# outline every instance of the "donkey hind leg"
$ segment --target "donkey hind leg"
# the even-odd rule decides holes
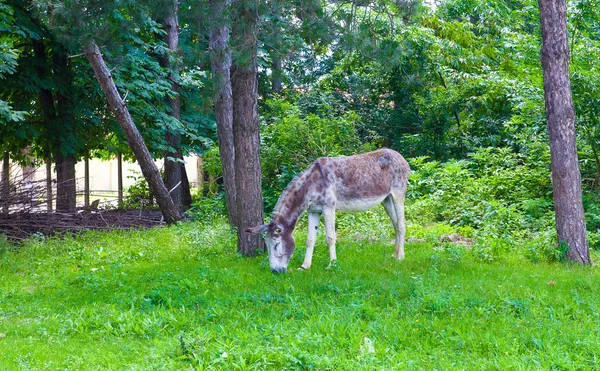
[[[405,257],[404,248],[404,241],[406,225],[405,223],[404,208],[404,198],[398,193],[392,193],[384,200],[383,204],[386,211],[392,221],[396,233],[394,259],[401,260]]]
[[[306,244],[306,253],[304,261],[298,269],[301,270],[309,269],[311,267],[314,248],[316,241],[317,231],[320,219],[320,213],[308,212],[308,234]]]
[[[323,210],[324,221],[326,232],[326,241],[329,248],[330,256],[330,265],[326,268],[330,268],[337,258],[336,255],[336,242],[335,219],[335,208],[327,208]]]

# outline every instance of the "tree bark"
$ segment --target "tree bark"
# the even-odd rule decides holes
[[[87,153],[84,159],[84,206],[86,209],[89,208],[90,204],[90,186],[89,157]]]
[[[200,196],[202,197],[204,193],[204,178],[205,174],[204,169],[204,164],[203,159],[201,156],[197,155],[197,189]]]
[[[66,86],[67,91],[57,89],[56,93],[57,123],[60,128],[54,143],[57,177],[56,210],[60,212],[73,213],[76,211],[77,196],[75,167],[77,160],[73,147],[69,148],[67,152],[63,143],[74,142],[76,137],[74,120],[72,99],[68,95],[68,88],[72,85],[71,70],[70,70],[66,53],[59,48],[53,49],[53,70],[54,76],[59,76],[62,81]]]
[[[582,201],[581,178],[576,145],[575,116],[569,74],[569,48],[566,21],[566,0],[538,0],[540,11],[542,38],[541,60],[544,78],[544,88],[546,107],[546,115],[550,141],[552,182],[553,188],[556,225],[559,243],[566,243],[569,247],[566,255],[567,259],[582,264],[591,264],[586,235],[586,226]]]
[[[181,203],[181,207],[182,211],[186,211],[191,208],[192,204],[192,200],[189,180],[185,166],[185,165],[182,161],[181,166],[181,188],[182,192]],[[179,160],[183,161],[183,156],[181,156]]]
[[[264,249],[264,243],[260,235],[243,232],[247,228],[263,224],[263,204],[261,182],[260,147],[258,107],[257,40],[257,8],[254,2],[246,0],[241,0],[234,3],[234,11],[235,15],[232,33],[234,47],[238,56],[232,64],[231,82],[233,95],[233,119],[235,154],[235,163],[238,230],[238,251],[245,256],[252,256]]]
[[[53,140],[53,128],[56,117],[56,111],[51,90],[41,87],[40,88],[38,95],[41,108],[44,125],[46,129],[46,170],[47,174],[46,176],[47,182],[46,186],[47,208],[47,212],[53,212],[53,207],[54,199],[52,179],[52,163],[51,152],[52,154],[51,144]],[[37,77],[41,82],[46,78],[46,68],[47,62],[45,46],[43,40],[32,40],[33,51],[35,58],[38,62],[35,66]]]
[[[5,151],[3,155],[2,177],[1,188],[1,195],[0,199],[2,204],[2,212],[6,214],[9,213],[10,204],[9,200],[10,192],[10,157],[9,152]]]
[[[282,70],[281,45],[280,39],[282,30],[276,25],[274,30],[272,43],[274,46],[270,52],[272,61],[271,68],[272,75],[271,76],[271,83],[272,93],[277,94],[281,94],[283,88],[282,81]],[[275,18],[275,22],[279,22],[279,18],[281,17],[281,10],[279,1],[273,1],[271,4],[271,11]]]
[[[282,62],[281,58],[278,54],[277,55],[278,51],[273,51],[272,54],[272,92],[276,94],[281,94],[283,89],[282,78]]]
[[[170,53],[161,58],[161,65],[169,70],[169,78],[171,82],[171,89],[176,95],[173,97],[167,97],[170,107],[169,115],[179,121],[180,117],[179,76],[180,71],[178,65],[170,62],[170,55],[175,55],[178,51],[178,34],[179,30],[178,19],[178,0],[172,0],[172,5],[168,14],[162,22],[163,28],[166,32],[165,37]],[[183,163],[179,161],[182,157],[181,148],[181,134],[179,131],[167,128],[166,135],[166,140],[169,146],[173,148],[173,151],[167,151],[164,160],[164,174],[165,184],[171,195],[171,197],[181,212],[182,208],[182,202],[184,198],[191,199],[191,195],[189,195],[189,186],[187,190],[188,195],[184,195],[183,180]]]
[[[170,224],[181,220],[181,215],[177,207],[171,198],[169,193],[161,178],[160,174],[146,146],[129,113],[129,112],[116,87],[99,49],[95,43],[91,42],[85,46],[84,51],[94,70],[96,77],[121,128],[127,138],[128,143],[132,150],[140,166],[145,179],[148,183],[149,187],[157,201],[166,222]]]
[[[72,213],[76,211],[76,183],[75,168],[76,160],[73,155],[61,156],[63,155],[55,155],[55,167],[57,175],[56,177],[57,181],[56,192],[56,211],[66,213]]]
[[[210,35],[211,65],[213,78],[214,94],[213,100],[216,119],[219,150],[223,173],[223,180],[225,192],[225,198],[229,224],[233,227],[238,227],[238,216],[236,190],[235,155],[233,124],[233,106],[232,89],[230,76],[231,62],[231,51],[228,45],[229,39],[229,29],[224,24],[224,15],[228,0],[212,0],[214,11],[220,21],[211,28]]]
[[[52,161],[50,157],[47,157],[45,161],[46,169],[46,186],[47,208],[47,212],[52,212],[53,210],[53,200],[54,196],[53,196],[52,173]]]
[[[119,209],[123,209],[124,207],[124,197],[123,174],[123,159],[122,152],[118,151],[117,162],[117,184],[118,198],[118,202],[117,204]]]

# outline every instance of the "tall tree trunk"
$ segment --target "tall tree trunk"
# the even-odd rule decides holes
[[[238,227],[238,216],[236,190],[235,155],[233,124],[233,106],[232,89],[230,76],[231,62],[231,51],[228,45],[229,39],[229,30],[224,21],[224,16],[229,0],[212,0],[213,12],[219,21],[212,28],[210,33],[211,66],[213,75],[214,97],[214,105],[216,120],[220,159],[222,164],[226,206],[227,207],[229,224],[234,227]]]
[[[56,198],[56,211],[66,213],[72,213],[76,211],[76,183],[75,168],[76,160],[73,155],[61,156],[63,155],[55,155],[55,167],[57,175]]]
[[[2,213],[9,213],[10,203],[9,199],[10,193],[10,157],[9,152],[4,152],[3,157],[2,175],[1,190],[1,194],[0,198],[2,206]]]
[[[117,204],[119,209],[123,209],[124,207],[124,197],[123,174],[123,159],[122,152],[118,151],[117,162],[117,188],[118,202]]]
[[[127,108],[116,87],[99,49],[95,43],[91,42],[85,46],[84,51],[107,98],[109,104],[122,130],[126,135],[128,143],[132,150],[141,168],[143,175],[156,199],[166,222],[170,224],[181,220],[181,215],[177,207],[171,198],[169,193],[161,178],[159,171],[154,162],[144,142],[131,117]]]
[[[68,148],[69,152],[65,154],[64,142],[73,141],[76,136],[74,120],[72,99],[66,95],[69,92],[64,92],[59,89],[56,93],[57,123],[60,128],[55,145],[56,151],[55,155],[57,176],[57,200],[56,207],[57,211],[62,212],[72,213],[76,211],[76,200],[77,196],[75,166],[77,159],[74,153],[73,147]],[[67,84],[67,88],[72,84],[71,74],[66,53],[58,48],[53,49],[53,70],[55,76],[59,76],[62,81]]]
[[[281,57],[278,55],[278,51],[273,51],[272,54],[272,92],[276,94],[281,94],[283,88],[282,81],[282,62]]]
[[[169,115],[179,121],[180,119],[179,74],[179,67],[175,64],[171,63],[170,56],[176,56],[178,49],[178,34],[179,30],[178,21],[178,0],[172,0],[171,8],[168,14],[162,22],[163,28],[166,32],[165,37],[170,53],[161,57],[161,65],[169,70],[169,78],[171,82],[171,90],[177,95],[173,97],[167,97],[170,107]],[[164,158],[164,174],[165,184],[171,195],[171,197],[181,212],[182,208],[183,191],[182,184],[182,171],[183,163],[178,161],[182,158],[181,149],[181,135],[179,131],[167,128],[166,135],[166,140],[169,146],[173,148],[173,151],[167,151]]]
[[[89,156],[87,153],[84,159],[84,206],[85,208],[89,208],[90,204],[90,177],[89,160]]]
[[[258,105],[257,43],[256,32],[258,16],[256,3],[248,0],[241,0],[234,3],[233,42],[238,56],[232,65],[231,81],[233,96],[233,105],[235,157],[236,188],[238,229],[238,251],[245,256],[256,255],[259,250],[264,250],[264,243],[260,235],[243,232],[247,228],[263,224],[263,204],[261,182],[260,147]]]
[[[192,200],[189,180],[187,172],[184,163],[181,163],[181,187],[182,191],[181,204],[182,211],[186,211],[191,208],[192,204]],[[183,161],[183,157],[181,155],[180,160]]]
[[[41,108],[44,125],[46,128],[46,140],[47,145],[46,152],[46,176],[47,182],[46,186],[47,208],[47,212],[53,212],[53,207],[54,197],[52,181],[52,150],[50,144],[53,140],[53,128],[56,117],[56,111],[51,90],[40,87],[38,95]],[[37,77],[41,82],[46,78],[46,70],[47,62],[45,46],[43,40],[32,40],[33,51],[35,58],[38,62],[35,66]]]
[[[197,155],[197,189],[200,196],[202,197],[204,193],[204,179],[205,175],[203,158],[201,156]]]
[[[53,210],[53,200],[54,196],[53,196],[52,173],[52,161],[50,157],[48,156],[45,161],[46,169],[46,192],[47,212],[52,212]]]
[[[281,12],[281,5],[279,1],[273,1],[271,4],[271,12],[275,19],[275,25],[272,44],[274,45],[273,49],[270,52],[272,62],[271,67],[272,74],[271,77],[271,83],[272,93],[277,94],[281,94],[283,86],[282,83],[282,69],[281,46],[281,34],[282,30],[276,25],[280,22]]]
[[[540,11],[542,34],[542,44],[541,57],[544,79],[544,87],[546,107],[546,115],[550,141],[552,183],[553,187],[556,225],[559,243],[566,243],[569,247],[566,258],[580,264],[591,264],[586,235],[586,227],[582,199],[581,180],[576,143],[575,118],[569,74],[569,48],[566,21],[566,0],[538,0]]]

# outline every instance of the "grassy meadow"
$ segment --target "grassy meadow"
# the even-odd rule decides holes
[[[557,263],[532,263],[521,254],[502,254],[492,261],[482,259],[473,248],[430,238],[407,243],[405,260],[399,263],[391,258],[393,247],[387,238],[360,239],[356,234],[342,234],[338,246],[339,266],[327,271],[328,255],[322,235],[317,245],[312,269],[274,276],[269,270],[267,257],[243,258],[235,254],[235,239],[222,220],[210,223],[188,222],[172,227],[140,231],[96,232],[60,239],[33,238],[20,247],[0,242],[0,370],[451,370],[579,370],[600,368],[600,273],[596,267],[581,267]],[[289,268],[299,267],[304,255],[303,231],[298,232],[298,248]]]

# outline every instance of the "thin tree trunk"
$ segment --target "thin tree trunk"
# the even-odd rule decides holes
[[[186,211],[190,209],[192,205],[192,201],[190,185],[188,176],[186,168],[184,162],[181,165],[181,186],[182,192],[181,203],[182,211]],[[179,159],[183,161],[183,156]]]
[[[208,176],[208,194],[212,196],[216,195],[217,193],[218,186],[216,180],[216,178],[214,174],[209,173]]]
[[[161,65],[169,70],[169,78],[171,82],[171,89],[176,95],[173,97],[167,97],[170,107],[170,116],[179,121],[180,117],[179,76],[179,70],[178,66],[170,62],[170,56],[175,56],[178,51],[178,34],[179,30],[178,21],[178,0],[172,0],[171,10],[162,23],[163,28],[166,32],[165,37],[170,53],[161,57]],[[173,148],[173,151],[167,151],[164,158],[164,174],[165,184],[171,195],[171,197],[181,212],[182,209],[182,202],[184,195],[182,184],[182,170],[183,164],[177,160],[182,159],[181,146],[181,135],[179,131],[167,128],[166,135],[166,140],[169,146]],[[185,198],[192,197],[186,194]]]
[[[46,187],[47,207],[47,211],[52,213],[53,209],[53,200],[54,196],[53,196],[52,173],[52,161],[50,157],[47,157],[45,161],[46,169]]]
[[[2,177],[1,190],[1,198],[2,210],[5,214],[9,213],[10,204],[9,200],[10,192],[10,157],[9,152],[5,151],[3,155]]]
[[[124,206],[124,197],[123,174],[123,161],[122,154],[119,150],[117,158],[117,178],[118,204],[118,208],[123,210]]]
[[[84,161],[84,206],[86,209],[89,208],[90,204],[90,180],[89,163],[89,159],[88,155],[86,155]]]
[[[282,60],[275,50],[272,57],[272,89],[273,93],[277,94],[281,94],[283,89],[282,78]]]
[[[538,0],[540,12],[542,35],[542,44],[541,57],[544,79],[544,87],[546,107],[546,115],[550,141],[552,182],[553,188],[556,224],[559,243],[565,243],[570,247],[566,255],[569,260],[582,264],[591,264],[586,235],[586,227],[582,199],[581,180],[576,143],[575,118],[569,74],[569,47],[566,22],[566,0]]]
[[[146,146],[129,113],[129,112],[116,87],[99,49],[95,43],[91,42],[85,46],[85,54],[90,62],[101,87],[107,98],[110,106],[122,130],[126,136],[128,143],[132,150],[141,168],[143,175],[156,199],[167,224],[175,223],[181,219],[181,215],[177,207],[171,198],[169,193],[161,178],[159,171],[154,162]]]
[[[236,17],[233,23],[233,44],[239,54],[238,58],[232,65],[231,81],[233,96],[233,105],[235,156],[236,189],[238,228],[238,251],[245,256],[252,256],[264,249],[264,243],[260,235],[243,232],[247,228],[263,224],[263,204],[261,183],[260,147],[258,106],[257,41],[256,37],[257,19],[257,8],[254,2],[247,0],[240,0],[234,4]]]
[[[224,14],[229,0],[212,0],[214,11],[220,21],[211,29],[209,47],[211,51],[211,63],[214,91],[214,107],[216,119],[219,150],[223,173],[223,180],[225,192],[225,198],[229,224],[234,227],[238,227],[238,215],[236,191],[235,152],[233,126],[233,106],[232,89],[230,76],[231,62],[231,51],[228,45],[229,39],[229,30],[224,21]]]
[[[205,174],[204,169],[204,165],[202,156],[197,155],[197,189],[200,196],[203,196],[204,192],[204,178]]]
[[[281,35],[282,30],[276,25],[280,20],[281,14],[280,1],[273,1],[271,4],[271,11],[274,16],[275,27],[273,37],[274,39],[272,43],[274,47],[270,52],[272,61],[271,68],[272,73],[271,78],[271,83],[272,93],[277,94],[281,94],[283,88],[282,81],[282,72],[281,45],[280,40],[283,35]]]

